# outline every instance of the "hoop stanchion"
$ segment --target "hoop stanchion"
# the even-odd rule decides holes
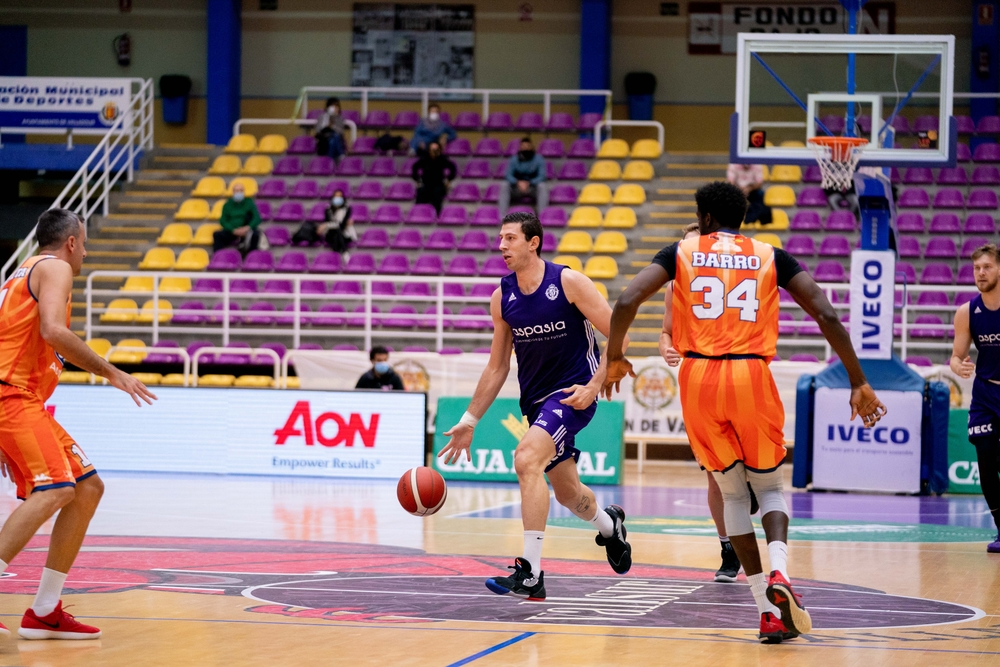
[[[856,137],[846,137],[824,136],[809,138],[809,143],[814,152],[822,174],[822,188],[827,189],[834,189],[845,191],[851,188],[854,174],[863,151],[868,144],[868,140]]]

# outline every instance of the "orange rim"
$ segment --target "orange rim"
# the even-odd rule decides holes
[[[831,152],[831,159],[837,161],[847,161],[851,154],[851,150],[865,145],[870,142],[865,139],[857,137],[841,137],[824,136],[820,137],[813,137],[808,140],[811,144],[830,148]]]

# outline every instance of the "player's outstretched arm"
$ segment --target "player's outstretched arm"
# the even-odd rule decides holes
[[[953,373],[963,378],[970,378],[976,369],[969,355],[972,341],[971,337],[969,304],[967,303],[959,307],[953,319],[954,332],[953,350],[949,365]]]
[[[444,459],[445,464],[453,464],[459,460],[463,452],[471,460],[470,450],[474,429],[479,420],[497,397],[507,378],[510,368],[510,359],[513,346],[511,329],[502,318],[501,303],[501,290],[497,288],[491,298],[491,314],[494,325],[494,331],[489,361],[481,376],[468,409],[459,422],[443,434],[451,438],[438,456]]]
[[[673,283],[669,283],[666,288],[665,301],[665,310],[658,348],[661,356],[669,366],[674,367],[678,366],[682,359],[680,355],[673,346],[672,335],[672,307]]]
[[[646,267],[636,275],[616,302],[612,313],[606,353],[607,363],[607,377],[605,381],[604,394],[610,399],[614,391],[618,390],[620,382],[626,375],[634,375],[631,365],[624,357],[625,351],[624,346],[628,330],[635,318],[641,304],[651,297],[668,282],[670,276],[662,266],[654,263]]]
[[[839,357],[847,372],[852,390],[851,395],[852,419],[859,414],[866,427],[872,426],[886,413],[886,409],[868,383],[847,332],[825,294],[807,273],[801,272],[792,277],[786,288],[803,310],[817,322],[824,336]]]
[[[143,383],[128,375],[97,355],[66,326],[66,306],[70,298],[73,279],[72,267],[59,259],[37,263],[32,272],[32,290],[37,296],[39,308],[41,336],[65,359],[84,370],[105,378],[114,386],[129,394],[137,405],[141,405],[140,399],[150,405],[156,398]]]

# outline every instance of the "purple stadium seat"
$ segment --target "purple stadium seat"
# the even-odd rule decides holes
[[[909,331],[910,336],[914,338],[940,338],[946,335],[947,329],[939,316],[924,314],[919,315],[915,318],[913,327]]]
[[[890,181],[894,184],[898,184],[902,183],[902,177],[898,168],[896,167],[890,167]]]
[[[481,252],[489,250],[490,244],[490,240],[485,232],[477,230],[470,230],[465,233],[457,246],[458,251]]]
[[[327,286],[324,281],[314,280],[303,280],[300,284],[300,290],[302,294],[327,294]]]
[[[603,119],[603,114],[595,112],[581,113],[577,127],[578,130],[583,131],[588,131],[592,133],[597,123]]]
[[[481,276],[487,276],[496,277],[505,276],[511,273],[510,269],[507,266],[502,257],[496,256],[491,256],[486,260],[480,273]]]
[[[239,324],[241,319],[238,313],[241,309],[241,305],[236,302],[231,302],[229,305],[229,321],[231,325]],[[212,309],[212,313],[208,317],[208,321],[212,324],[220,324],[223,320],[222,314],[215,314],[216,310],[220,313],[223,309],[224,304],[221,302],[215,305]]]
[[[578,195],[577,190],[574,186],[567,184],[561,184],[550,187],[550,204],[575,204]]]
[[[937,183],[940,185],[966,185],[968,182],[968,175],[964,167],[958,166],[953,168],[941,168],[938,174]]]
[[[207,316],[193,311],[205,311],[205,307],[203,303],[199,301],[188,301],[183,303],[177,308],[173,309],[173,315],[171,323],[177,325],[197,325],[202,324],[207,321]],[[150,361],[148,356],[145,361]]]
[[[983,237],[973,236],[965,239],[963,243],[959,258],[964,258],[968,259],[976,249],[989,242],[989,239]]]
[[[905,363],[916,366],[921,367],[929,367],[933,366],[933,362],[929,358],[922,356],[909,356],[905,359]]]
[[[934,258],[955,259],[958,254],[954,240],[950,237],[935,237],[930,239],[926,247],[924,255],[926,259]]]
[[[309,135],[300,135],[291,140],[287,153],[291,155],[304,155],[315,154],[316,150],[316,141],[314,137]]]
[[[850,243],[846,237],[840,236],[826,236],[821,242],[818,251],[818,255],[824,257],[849,257],[851,252]]]
[[[790,230],[795,231],[820,231],[822,227],[819,213],[812,211],[798,211],[794,216],[790,224]]]
[[[326,219],[326,214],[330,206],[325,202],[317,202],[311,206],[309,211],[306,215],[306,220],[313,222],[324,222]]]
[[[957,161],[962,162],[967,162],[972,161],[973,157],[971,150],[967,144],[959,142],[957,146],[956,155]]]
[[[787,324],[782,324],[785,322],[795,321],[792,314],[786,311],[779,311],[779,336],[787,336],[794,335],[796,331],[795,327]]]
[[[255,279],[233,279],[230,283],[230,293],[255,293],[258,291],[257,280]]]
[[[366,229],[360,236],[357,242],[357,247],[367,249],[383,249],[389,246],[389,242],[388,233],[383,229]]]
[[[960,115],[955,117],[958,129],[958,133],[966,135],[975,133],[975,123],[970,116]]]
[[[412,275],[432,275],[436,276],[441,275],[444,271],[443,261],[440,255],[432,254],[426,254],[418,257],[416,260],[412,270]]]
[[[939,120],[938,116],[928,115],[918,116],[914,121],[912,129],[916,132],[938,131],[939,127]]]
[[[514,127],[516,131],[533,132],[540,131],[543,127],[544,122],[541,114],[534,112],[524,112],[519,117]]]
[[[519,152],[520,140],[521,139],[515,138],[509,141],[506,148],[503,153],[505,157],[510,157],[515,155]]]
[[[988,143],[977,146],[973,154],[973,162],[984,162],[993,163],[1000,162],[1000,145],[993,143]]]
[[[344,120],[349,120],[355,123],[359,128],[362,124],[362,121],[360,113],[358,110],[344,110],[342,113]]]
[[[498,209],[492,206],[485,206],[477,209],[470,224],[473,226],[494,226],[499,227],[500,223],[500,217]]]
[[[852,232],[856,230],[858,226],[857,220],[851,211],[841,210],[830,212],[825,223],[825,229],[828,231],[843,231]]]
[[[234,248],[223,248],[214,254],[206,268],[208,271],[229,272],[239,270],[242,264],[242,258],[238,250]]]
[[[546,125],[545,129],[550,132],[574,132],[576,128],[576,124],[571,114],[564,112],[552,112]]]
[[[588,175],[587,165],[583,162],[578,160],[566,160],[560,167],[557,177],[560,180],[586,180]]]
[[[973,185],[1000,185],[1000,169],[993,165],[984,165],[975,167],[971,181]]]
[[[360,305],[353,309],[354,316],[349,316],[346,321],[348,326],[357,327],[361,327],[365,326],[365,305]],[[371,322],[372,326],[376,326],[381,322],[381,318],[376,315],[382,311],[378,306],[373,305],[371,308]]]
[[[443,283],[443,295],[447,297],[462,298],[466,297],[464,285],[456,283]]]
[[[803,325],[799,327],[798,332],[800,335],[809,336],[818,336],[822,334],[821,330],[812,317],[807,315],[803,317]]]
[[[398,253],[385,254],[380,263],[377,272],[381,275],[404,275],[409,273],[410,269],[409,261],[406,255]]]
[[[455,249],[455,237],[454,232],[447,230],[436,230],[430,234],[424,248],[430,250],[440,250],[449,251]]]
[[[902,213],[897,218],[897,228],[900,233],[912,233],[923,234],[926,230],[926,223],[922,214],[918,213]]]
[[[503,155],[503,148],[501,143],[498,139],[491,137],[484,137],[478,141],[475,148],[474,155],[478,157],[497,157]]]
[[[967,208],[972,209],[981,209],[996,210],[998,206],[998,198],[995,190],[975,189],[970,192],[967,204]]]
[[[356,281],[335,281],[330,293],[336,295],[355,296],[361,295],[363,291],[360,282]]]
[[[561,228],[566,226],[568,222],[565,209],[557,207],[547,207],[541,212],[540,221],[543,227]]]
[[[469,255],[457,255],[450,260],[445,275],[452,276],[474,276],[478,274],[478,263],[474,257]]]
[[[401,296],[406,297],[427,297],[431,296],[431,292],[429,284],[425,283],[403,283],[401,290]],[[416,269],[416,266],[419,262],[419,257],[418,262],[414,265]]]
[[[971,264],[962,264],[959,269],[958,278],[957,282],[961,285],[975,285],[975,280],[974,271]],[[956,305],[961,305],[957,298],[956,300]],[[959,297],[961,297],[960,293]]]
[[[965,204],[964,198],[960,190],[952,188],[943,188],[938,191],[934,197],[933,205],[935,209],[953,209],[964,208]]]
[[[481,198],[480,188],[476,183],[458,182],[452,188],[448,196],[449,201],[456,202],[478,202]]]
[[[856,117],[856,122],[861,132],[861,136],[868,136],[871,134],[872,120],[870,116],[866,115],[860,115]]]
[[[314,259],[312,264],[309,268],[309,273],[338,273],[343,270],[342,260],[340,254],[328,251],[325,251],[318,254]],[[368,254],[363,257],[368,257],[372,264],[372,270],[374,267],[374,262]]]
[[[948,213],[941,213],[934,216],[931,222],[929,231],[933,234],[937,233],[944,234],[958,234],[961,228],[959,219],[956,214]]]
[[[284,180],[276,179],[269,179],[262,184],[259,189],[257,195],[257,199],[281,199],[287,197],[287,186]]]
[[[918,306],[949,306],[950,304],[948,294],[941,292],[921,292],[916,302]]]
[[[489,114],[489,115],[483,128],[488,131],[510,131],[513,127],[513,123],[510,114],[506,112],[494,112]]]
[[[223,347],[234,349],[234,352],[227,352],[218,354],[215,358],[213,363],[227,365],[250,364],[250,353],[237,353],[235,350],[251,349],[249,343],[243,342],[231,342]],[[273,304],[268,304],[273,309]],[[264,304],[253,304],[262,306]]]
[[[169,352],[165,351],[163,352],[151,352],[144,358],[144,363],[182,363],[182,357],[177,354],[172,354]],[[160,340],[152,347],[163,348],[175,348],[179,349],[179,345],[176,341],[170,340]]]
[[[541,141],[538,146],[538,150],[539,154],[546,158],[550,159],[555,158],[559,159],[565,156],[565,146],[561,140],[552,138],[546,138]]]
[[[504,160],[499,161],[493,171],[493,178],[499,180],[505,179],[508,160],[504,159]]]
[[[364,253],[353,253],[344,268],[344,272],[350,274],[370,274],[375,272],[375,261],[371,254]]]
[[[955,278],[952,270],[949,265],[940,263],[927,263],[921,273],[920,278],[920,284],[928,284],[949,285],[954,284]]]
[[[362,157],[352,156],[343,157],[337,167],[337,175],[344,177],[357,177],[364,174],[364,163]]]
[[[459,312],[453,322],[453,328],[457,330],[476,331],[491,328],[491,323],[487,320],[478,318],[484,318],[489,315],[483,307],[464,307]]]
[[[262,221],[269,221],[273,219],[273,214],[271,206],[271,202],[264,200],[256,200],[256,205]]]
[[[382,204],[376,211],[372,221],[373,224],[399,224],[402,220],[402,214],[400,206],[396,204]]]
[[[896,266],[896,283],[904,282],[906,284],[911,285],[916,284],[916,271],[912,264],[905,262],[899,262]]]
[[[257,302],[249,306],[246,313],[241,319],[243,324],[253,326],[268,326],[273,325],[275,321],[275,317],[272,313],[276,311],[275,305],[270,302]],[[220,355],[220,359],[227,355]]]
[[[909,236],[900,236],[898,240],[897,247],[900,258],[920,258],[922,255],[920,243],[916,238]]]
[[[437,325],[436,318],[438,311],[436,306],[430,306],[422,312],[425,317],[418,322],[418,328],[429,329],[435,329]],[[443,329],[449,326],[452,313],[451,309],[446,306],[441,309],[443,324]]]
[[[906,170],[902,182],[908,185],[927,185],[934,183],[933,173],[930,168],[922,167],[911,167]]]
[[[376,281],[372,283],[372,294],[379,296],[396,296],[396,288],[394,283],[383,281]]]
[[[981,117],[977,124],[976,131],[979,134],[1000,134],[1000,116],[992,115]]]
[[[845,117],[834,115],[824,115],[819,119],[826,128],[835,135],[839,135],[843,133],[846,125]],[[822,131],[820,129],[817,123],[817,130]]]
[[[957,307],[963,305],[972,301],[978,293],[978,291],[957,292],[954,305]],[[959,284],[968,284],[961,281],[961,271],[960,273]],[[971,276],[971,265],[968,266]],[[974,284],[974,281],[970,284]]]
[[[930,208],[930,199],[927,192],[921,188],[913,188],[904,191],[899,195],[898,206],[904,208]]]
[[[554,235],[544,231],[541,249],[543,253],[554,252],[557,250],[558,240]]]
[[[460,176],[464,179],[486,179],[491,178],[490,166],[488,161],[484,159],[472,159],[465,165]]]
[[[273,175],[297,175],[301,174],[303,170],[300,158],[296,157],[286,157],[279,160],[272,172]]]
[[[322,194],[322,198],[327,200],[331,199],[336,191],[339,191],[346,195],[350,193],[350,188],[349,183],[345,180],[338,179],[329,181],[324,188]],[[353,214],[356,221],[358,220],[357,205],[353,205],[354,212]]]
[[[466,157],[471,155],[471,147],[468,139],[460,137],[448,143],[444,151],[445,154],[451,157]]]
[[[194,293],[219,293],[223,291],[223,282],[221,279],[207,278],[198,278],[194,280],[191,292]]]
[[[415,128],[420,121],[420,115],[418,112],[410,110],[405,110],[397,113],[392,123],[392,129],[398,129],[411,130]]]
[[[568,154],[568,158],[592,159],[596,156],[596,149],[592,139],[576,139],[571,146]]]
[[[279,226],[271,226],[263,230],[264,234],[267,239],[268,243],[271,247],[284,247],[290,245],[290,234],[287,228]]]
[[[893,121],[892,125],[895,130],[897,135],[903,135],[912,134],[913,132],[911,125],[908,118],[898,114]]]
[[[325,156],[318,156],[311,159],[306,168],[305,174],[309,176],[326,177],[332,176],[335,170],[335,164],[332,158]]]
[[[453,126],[457,130],[479,130],[482,124],[480,114],[476,112],[464,111],[458,113]]]
[[[367,171],[367,175],[371,177],[393,177],[396,173],[395,163],[391,157],[377,157],[371,163]]]
[[[296,251],[284,253],[280,258],[276,266],[276,271],[286,273],[302,273],[306,272],[308,265],[306,256],[304,252]]]
[[[352,203],[352,217],[355,223],[362,223],[370,221],[370,214],[368,205],[361,203]]]
[[[259,348],[272,350],[277,354],[280,361],[286,355],[287,351],[286,346],[278,342],[266,342],[258,346]],[[255,355],[253,359],[253,363],[258,364],[273,364],[273,359],[269,356],[259,355]],[[285,318],[278,316],[279,324]],[[286,308],[285,312],[291,312],[291,308]],[[290,325],[292,317],[287,317]]]
[[[393,328],[411,328],[415,327],[417,322],[416,316],[416,310],[413,306],[407,305],[398,305],[392,307],[389,311],[386,316],[382,318],[382,326]]]
[[[377,138],[373,136],[358,136],[350,148],[350,152],[355,155],[371,155],[375,154],[375,146]]]
[[[410,178],[412,177],[412,168],[418,158],[407,158],[402,161],[396,175],[401,177]]]
[[[398,201],[411,201],[415,199],[416,195],[416,187],[413,181],[398,181],[391,184],[385,196],[385,200]]]
[[[279,208],[275,214],[273,220],[281,222],[300,222],[304,220],[305,214],[303,206],[301,202],[284,202]]]
[[[819,183],[822,181],[822,177],[820,169],[818,165],[810,165],[804,170],[802,180],[803,183]]]
[[[800,353],[796,354],[792,354],[788,359],[788,361],[797,362],[803,362],[818,363],[819,359],[814,355],[806,353]]]
[[[799,194],[797,200],[797,206],[802,207],[824,207],[828,206],[828,202],[822,188],[814,187],[805,187]]]
[[[438,223],[440,225],[466,225],[468,216],[466,209],[461,206],[457,206],[449,205],[442,208]]]
[[[364,181],[357,185],[353,195],[355,199],[368,200],[379,200],[384,198],[383,186],[380,182],[372,181]]]
[[[784,245],[784,249],[792,255],[806,255],[811,256],[816,254],[816,247],[812,236],[798,235],[793,235],[788,238]]]
[[[994,220],[991,215],[979,213],[969,215],[964,224],[963,231],[966,234],[994,234],[996,229]]]
[[[295,183],[289,195],[291,198],[304,199],[315,199],[319,198],[320,194],[319,186],[317,181],[312,179],[304,179]]]
[[[818,262],[813,278],[818,282],[847,282],[847,277],[843,266],[839,261],[833,260],[826,260]]]
[[[270,294],[291,294],[293,291],[293,284],[291,280],[276,279],[266,280],[262,292]]]
[[[394,249],[405,250],[420,249],[422,246],[422,236],[419,231],[410,229],[399,230],[392,241],[391,246]]]

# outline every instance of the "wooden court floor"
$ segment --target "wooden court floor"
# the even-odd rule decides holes
[[[554,507],[543,553],[548,600],[538,604],[493,595],[482,585],[485,578],[503,571],[522,546],[515,485],[452,484],[444,511],[427,519],[412,518],[397,507],[393,482],[182,475],[105,474],[108,491],[63,598],[72,613],[104,629],[101,640],[83,642],[0,640],[0,665],[60,666],[189,665],[251,666],[278,665],[656,665],[660,664],[875,665],[1000,665],[1000,556],[985,554],[990,522],[981,497],[935,498],[789,493],[793,517],[790,570],[817,624],[814,633],[778,646],[761,646],[756,639],[756,611],[746,583],[716,584],[711,578],[719,563],[718,543],[708,519],[703,473],[685,464],[653,464],[641,478],[629,467],[625,486],[599,489],[599,502],[619,502],[628,511],[635,566],[624,578],[613,575],[587,526]],[[16,559],[0,582],[0,619],[13,630],[32,598],[48,543],[44,534]],[[14,508],[12,493],[0,497],[0,516]]]

